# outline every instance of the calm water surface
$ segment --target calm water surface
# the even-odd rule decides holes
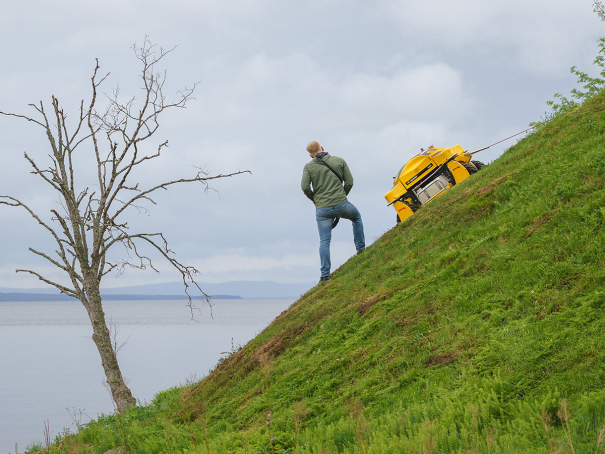
[[[99,356],[91,337],[92,332],[84,307],[77,301],[59,302],[0,302],[0,454],[14,453],[15,442],[22,453],[26,445],[43,440],[44,422],[48,420],[53,438],[66,427],[75,432],[75,426],[66,408],[84,411],[83,423],[101,413],[110,413],[114,409],[103,383],[105,379]],[[107,320],[113,320],[119,328],[118,340],[128,341],[118,355],[121,369],[135,397],[142,402],[151,400],[157,392],[182,383],[195,376],[201,378],[215,365],[222,353],[231,350],[233,344],[244,344],[260,332],[278,315],[293,303],[293,299],[273,300],[215,300],[211,319],[209,307],[203,305],[196,315],[197,322],[190,320],[191,315],[183,300],[141,301],[109,301],[104,303]]]

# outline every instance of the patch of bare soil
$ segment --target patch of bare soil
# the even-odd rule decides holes
[[[496,184],[494,183],[490,183],[477,191],[477,194],[480,195],[485,193],[488,192],[496,187]]]
[[[261,346],[254,352],[254,356],[258,359],[265,356],[272,359],[278,356],[285,350],[287,346],[284,340],[284,336],[275,336],[269,339],[266,343]]]
[[[454,361],[459,355],[450,351],[449,353],[438,354],[430,357],[424,362],[427,367],[444,364],[448,364]]]
[[[388,298],[388,295],[383,293],[374,294],[369,296],[358,308],[358,312],[361,317],[367,312],[375,305],[384,300]]]
[[[548,223],[556,212],[552,212],[545,215],[535,218],[531,225],[525,230],[523,237],[526,238],[530,237],[536,232],[542,229],[544,225]]]

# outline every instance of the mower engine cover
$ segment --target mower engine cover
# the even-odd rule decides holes
[[[471,156],[459,144],[450,148],[438,148],[432,147],[419,153],[411,158],[400,170],[394,179],[393,188],[384,196],[388,203],[393,205],[397,213],[397,221],[402,221],[413,215],[416,210],[430,202],[458,183],[470,176],[469,169],[476,169],[471,162]]]

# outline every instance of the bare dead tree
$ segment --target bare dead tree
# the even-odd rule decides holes
[[[174,101],[167,100],[164,94],[166,72],[156,72],[157,64],[174,49],[166,50],[153,45],[145,36],[143,46],[133,45],[134,54],[142,66],[140,77],[143,95],[138,103],[134,97],[125,103],[120,101],[118,90],[107,96],[105,108],[98,110],[99,88],[109,74],[100,77],[98,59],[91,80],[92,95],[88,106],[84,100],[80,103],[78,119],[68,128],[67,116],[57,99],[53,95],[49,113],[42,102],[30,105],[35,111],[34,117],[4,112],[0,114],[24,119],[42,128],[48,140],[51,152],[48,167],[40,165],[25,152],[25,158],[32,167],[31,173],[43,179],[59,195],[61,210],[50,209],[52,222],[46,222],[44,218],[14,196],[0,196],[0,204],[23,208],[54,238],[57,248],[54,255],[29,248],[31,252],[45,259],[66,273],[72,285],[68,286],[50,280],[34,270],[20,269],[15,271],[31,274],[65,294],[80,300],[87,311],[93,330],[93,339],[99,352],[109,388],[119,411],[122,412],[135,404],[135,400],[123,379],[103,310],[100,287],[103,277],[114,270],[119,274],[127,267],[157,270],[141,245],[152,248],[181,274],[187,296],[190,285],[197,288],[207,301],[208,297],[196,283],[193,276],[198,271],[177,261],[162,233],[132,233],[125,219],[131,208],[139,209],[146,203],[156,204],[152,198],[154,192],[177,184],[198,183],[207,191],[211,180],[229,177],[248,172],[242,171],[211,176],[203,167],[190,177],[162,182],[143,189],[136,180],[141,173],[139,166],[147,161],[159,158],[168,141],[161,142],[154,153],[142,150],[142,142],[151,138],[158,131],[160,117],[166,110],[184,108],[191,99],[195,86],[179,91]],[[75,184],[76,177],[82,178],[75,167],[73,158],[77,152],[89,154],[88,162],[96,166],[94,179],[81,187]],[[113,262],[107,254],[115,245],[124,245],[129,257]]]

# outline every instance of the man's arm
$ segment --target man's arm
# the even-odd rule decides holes
[[[353,186],[353,178],[349,168],[345,160],[344,163],[343,170],[344,188],[345,194],[348,195],[351,190]]]
[[[311,179],[310,174],[307,169],[306,166],[303,170],[303,173],[301,183],[301,188],[305,195],[312,201],[314,201],[313,191],[311,189]]]

